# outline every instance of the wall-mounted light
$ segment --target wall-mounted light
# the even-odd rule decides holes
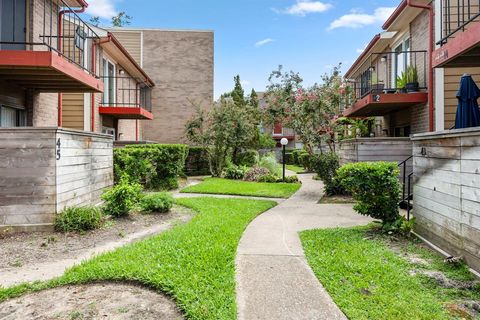
[[[382,56],[381,61],[382,62],[386,62],[387,60],[387,56]]]
[[[375,67],[374,66],[370,66],[369,70],[370,72],[374,72],[375,71]]]
[[[119,72],[120,75],[124,75],[125,73],[126,72],[122,69],[120,69]]]

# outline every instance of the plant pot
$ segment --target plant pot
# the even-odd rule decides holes
[[[407,93],[414,92],[418,92],[419,90],[419,83],[417,82],[406,83],[406,88],[405,88],[407,92]]]
[[[381,83],[377,84],[372,84],[371,87],[371,91],[373,94],[377,94],[382,93],[385,85]]]
[[[400,88],[399,90],[398,88],[398,93],[407,93],[407,89],[405,88]]]

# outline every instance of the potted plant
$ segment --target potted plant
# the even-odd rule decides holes
[[[418,73],[416,67],[412,66],[408,66],[406,73],[407,75],[407,79],[406,88],[407,92],[418,92],[419,90]]]
[[[371,75],[371,87],[372,93],[376,94],[382,92],[384,88],[384,84],[383,83],[379,83],[378,76],[376,72],[372,72]]]
[[[400,76],[397,76],[396,82],[396,86],[399,92],[401,93],[405,93],[407,92],[406,87],[408,82],[407,80],[407,76],[406,72],[402,72]]]

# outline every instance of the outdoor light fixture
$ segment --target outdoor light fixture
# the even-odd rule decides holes
[[[386,62],[387,60],[387,56],[382,56],[381,61],[382,62]]]
[[[282,152],[283,172],[283,182],[285,182],[286,164],[286,146],[288,145],[289,141],[287,138],[282,138],[280,142],[282,146],[283,149]]]
[[[375,66],[370,66],[369,70],[370,72],[374,72],[375,70]]]
[[[120,75],[124,75],[125,73],[125,71],[121,69],[120,68],[119,73]]]

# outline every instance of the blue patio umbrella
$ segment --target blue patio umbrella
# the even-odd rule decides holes
[[[480,111],[478,101],[477,101],[480,96],[480,90],[470,75],[466,74],[462,76],[461,81],[460,88],[457,94],[458,104],[455,123],[455,127],[456,129],[480,126]]]

